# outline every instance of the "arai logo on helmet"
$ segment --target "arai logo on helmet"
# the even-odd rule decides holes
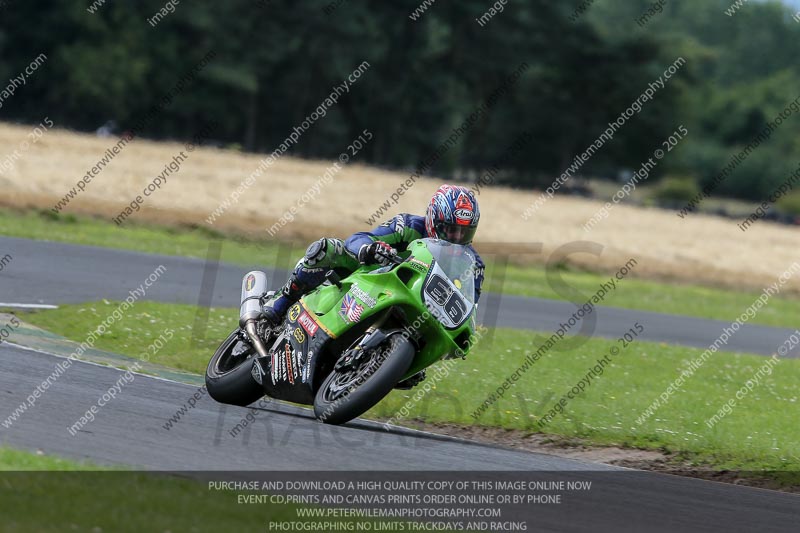
[[[454,212],[455,218],[459,219],[471,221],[474,216],[474,212],[470,209],[461,208],[463,209],[458,209]]]

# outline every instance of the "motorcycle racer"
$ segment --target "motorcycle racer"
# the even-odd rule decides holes
[[[357,232],[345,240],[333,238],[323,238],[312,243],[298,263],[286,283],[274,296],[264,303],[262,310],[265,319],[273,326],[280,325],[289,307],[324,282],[326,272],[332,269],[341,275],[349,275],[363,265],[378,264],[384,266],[390,264],[399,251],[404,251],[412,241],[425,237],[443,240],[456,244],[467,245],[475,257],[476,263],[474,269],[476,304],[479,298],[484,275],[484,264],[471,244],[480,219],[478,203],[473,192],[462,186],[442,185],[434,194],[427,208],[425,216],[398,214],[370,232]]]

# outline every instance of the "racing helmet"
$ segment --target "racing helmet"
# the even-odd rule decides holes
[[[427,208],[425,220],[428,237],[444,240],[456,244],[466,245],[471,244],[478,226],[480,215],[478,203],[473,192],[462,186],[442,185],[434,194]]]

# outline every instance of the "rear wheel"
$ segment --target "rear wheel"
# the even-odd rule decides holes
[[[358,363],[345,370],[334,370],[323,382],[315,397],[314,408],[315,416],[324,423],[333,424],[342,424],[364,413],[386,396],[409,369],[416,353],[412,345],[402,334],[393,334],[383,343],[365,354]]]
[[[264,396],[264,391],[262,387],[252,376],[252,368],[253,358],[256,354],[255,349],[248,344],[240,341],[238,329],[232,333],[219,347],[210,361],[206,371],[205,380],[208,393],[215,400],[222,403],[240,406],[247,406]]]

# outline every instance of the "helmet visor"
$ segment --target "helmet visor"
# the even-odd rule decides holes
[[[436,232],[438,238],[454,244],[466,245],[471,243],[478,226],[459,225],[457,224],[449,224],[444,222],[440,222],[434,225]]]

